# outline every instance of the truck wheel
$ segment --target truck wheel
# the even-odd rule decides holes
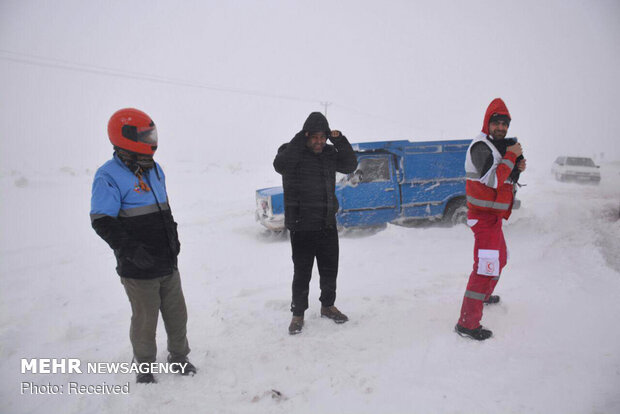
[[[289,233],[287,229],[281,230],[273,230],[265,229],[260,235],[260,236],[263,240],[274,241],[284,240],[288,239],[289,235]]]
[[[459,198],[450,201],[447,206],[444,213],[444,221],[452,225],[465,224],[467,221],[467,215],[468,209],[464,198]]]

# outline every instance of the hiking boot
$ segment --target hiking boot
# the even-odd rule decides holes
[[[290,335],[295,335],[301,333],[303,328],[304,322],[304,317],[303,315],[301,316],[293,316],[290,324],[288,330]]]
[[[500,296],[496,295],[490,295],[485,301],[484,299],[484,304],[495,304],[500,302]]]
[[[178,358],[174,358],[169,354],[167,359],[168,363],[172,363],[185,364],[181,366],[176,366],[177,371],[174,371],[174,373],[185,376],[191,375],[195,375],[198,369],[190,362],[187,357]]]
[[[340,312],[335,306],[331,306],[327,307],[321,306],[321,317],[325,317],[330,319],[334,321],[335,323],[340,324],[347,322],[349,320],[347,316]]]
[[[136,383],[140,384],[141,383],[145,384],[156,383],[155,377],[154,377],[152,373],[138,373],[136,376]]]
[[[455,327],[455,332],[463,337],[468,337],[480,341],[488,339],[492,336],[492,331],[485,329],[481,326],[474,329],[469,329],[465,328],[458,324]]]

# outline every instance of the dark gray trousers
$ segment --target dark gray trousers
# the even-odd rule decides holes
[[[167,344],[168,351],[174,359],[183,359],[189,354],[190,350],[187,339],[187,310],[182,290],[179,271],[175,271],[170,275],[153,279],[144,279],[120,278],[130,302],[132,310],[130,337],[135,361],[140,363],[147,362],[155,362],[157,353],[156,336],[156,331],[159,313],[161,311],[168,339]]]

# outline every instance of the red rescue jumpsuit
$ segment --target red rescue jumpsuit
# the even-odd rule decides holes
[[[472,142],[472,146],[479,141],[486,142],[492,150],[494,159],[494,166],[483,177],[477,176],[471,160],[469,149],[466,164],[467,181],[466,188],[468,210],[468,224],[471,228],[475,236],[474,251],[474,263],[462,304],[461,313],[458,324],[467,329],[477,329],[480,325],[484,301],[492,294],[503,269],[507,262],[507,249],[502,229],[502,219],[508,219],[511,212],[514,195],[514,185],[507,180],[516,161],[516,154],[508,151],[503,157],[492,145],[487,142],[489,118],[494,114],[502,114],[510,117],[508,110],[502,100],[498,98],[491,102],[486,112],[481,136]]]

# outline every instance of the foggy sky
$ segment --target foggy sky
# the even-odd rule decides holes
[[[480,130],[485,109],[494,97],[503,97],[513,117],[509,135],[520,137],[530,168],[546,169],[558,154],[594,156],[604,152],[607,161],[620,159],[616,121],[620,119],[617,100],[620,90],[620,1],[446,1],[430,2],[402,1],[68,1],[0,0],[0,171],[49,170],[65,166],[94,169],[112,155],[105,128],[111,113],[123,107],[134,106],[150,114],[158,127],[160,142],[157,158],[166,162],[240,163],[269,169],[278,145],[291,139],[311,111],[322,111],[321,102],[331,102],[327,114],[332,129],[340,129],[353,142],[400,139],[421,140],[473,138]]]

